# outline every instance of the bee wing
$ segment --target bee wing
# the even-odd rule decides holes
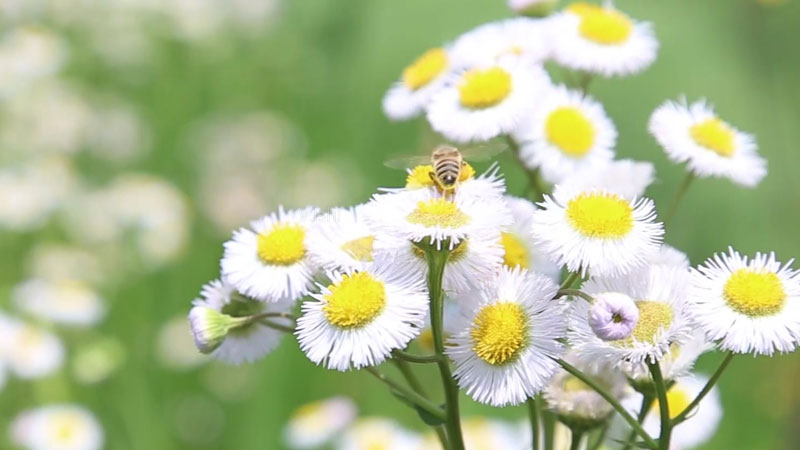
[[[461,152],[462,156],[465,160],[478,162],[487,160],[505,151],[509,148],[508,144],[501,142],[487,142],[468,146],[459,149]]]
[[[430,155],[406,155],[392,158],[385,161],[384,166],[395,169],[405,169],[414,167],[420,165],[430,164],[431,160]]]

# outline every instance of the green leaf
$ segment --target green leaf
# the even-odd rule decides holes
[[[430,426],[438,426],[444,424],[444,420],[441,419],[431,414],[427,411],[417,405],[401,393],[393,389],[389,390],[395,397],[415,410],[421,419],[424,423]]]

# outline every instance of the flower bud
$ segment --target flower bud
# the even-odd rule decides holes
[[[231,330],[245,324],[249,317],[232,317],[225,314],[212,308],[204,306],[194,306],[189,313],[189,320],[195,344],[201,353],[207,354],[212,352],[218,348]]]
[[[628,337],[634,329],[639,318],[639,311],[633,299],[624,294],[615,292],[607,292],[595,295],[595,300],[589,312],[589,325],[597,336],[602,339],[607,341],[624,339]]]
[[[558,0],[508,0],[508,5],[516,14],[534,17],[545,17],[552,13],[558,4]]]

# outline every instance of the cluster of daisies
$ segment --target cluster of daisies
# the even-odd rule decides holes
[[[198,349],[232,365],[257,360],[275,348],[283,335],[292,334],[307,357],[319,366],[340,371],[364,369],[387,381],[374,367],[388,360],[437,363],[447,392],[448,378],[475,401],[498,407],[528,403],[565,424],[579,444],[588,431],[649,448],[688,448],[709,439],[721,415],[714,384],[734,354],[770,355],[793,351],[800,343],[800,274],[771,253],[744,257],[732,248],[693,268],[683,252],[664,243],[664,226],[645,191],[655,177],[652,163],[615,159],[616,128],[600,102],[585,94],[592,76],[618,76],[636,73],[653,63],[658,46],[651,25],[634,20],[611,5],[577,3],[544,18],[521,17],[483,25],[442,46],[427,51],[403,71],[401,79],[386,95],[383,108],[391,119],[407,119],[423,113],[433,129],[450,141],[469,142],[506,138],[529,173],[541,202],[510,196],[496,166],[481,175],[465,162],[454,191],[444,191],[431,164],[409,168],[405,186],[382,188],[364,204],[324,211],[311,207],[273,212],[234,232],[224,246],[219,278],[204,286],[188,315]],[[718,176],[752,188],[767,174],[753,138],[719,118],[703,100],[690,105],[683,100],[659,105],[648,122],[651,134],[674,162],[686,162],[690,177]],[[416,396],[416,406],[430,416],[447,415],[447,433],[439,438],[449,448],[460,448],[457,408],[450,396],[443,409],[428,406]],[[710,379],[689,373],[700,355],[714,349],[728,352],[718,372]],[[572,72],[571,87],[553,83],[541,64],[551,60]],[[534,415],[530,441],[536,445],[542,437],[539,415]],[[439,310],[440,292],[444,292],[443,311]]]

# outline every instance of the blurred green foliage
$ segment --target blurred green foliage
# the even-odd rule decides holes
[[[194,156],[184,143],[185,130],[195,121],[212,113],[272,109],[287,115],[307,136],[309,158],[345,157],[349,164],[345,180],[363,178],[362,186],[398,185],[402,174],[383,167],[382,162],[393,154],[419,150],[426,128],[422,120],[391,124],[380,111],[381,96],[403,67],[419,53],[481,23],[510,15],[502,1],[410,0],[403,1],[319,0],[311,2],[285,1],[279,24],[260,36],[244,39],[230,32],[197,46],[165,38],[156,49],[153,63],[133,78],[100,66],[91,52],[75,48],[67,75],[120,94],[140,108],[153,128],[154,151],[134,168],[166,176],[193,200],[199,183]],[[656,162],[658,179],[648,192],[663,212],[684,174],[683,168],[669,163],[645,128],[650,112],[665,99],[707,97],[725,119],[757,136],[760,151],[769,160],[769,175],[756,190],[744,190],[722,180],[701,179],[692,187],[667,235],[667,242],[689,253],[693,265],[731,244],[744,253],[775,250],[782,261],[800,255],[800,242],[795,235],[800,217],[800,152],[800,52],[800,1],[767,8],[752,0],[618,0],[616,5],[636,18],[653,21],[661,46],[657,63],[639,77],[593,81],[591,92],[604,103],[619,130],[618,156]],[[339,393],[355,398],[363,415],[391,415],[410,427],[422,428],[419,419],[365,373],[336,373],[314,367],[288,338],[277,351],[251,367],[227,368],[214,364],[183,372],[164,369],[155,358],[157,332],[167,319],[186,312],[202,284],[216,277],[224,239],[199,213],[194,215],[190,244],[182,259],[157,273],[137,275],[105,295],[114,303],[109,317],[100,327],[102,333],[119,338],[128,350],[127,363],[115,376],[97,386],[66,388],[63,376],[31,384],[14,381],[0,394],[0,427],[21,408],[39,403],[72,399],[80,401],[98,414],[106,430],[109,449],[231,448],[242,449],[280,448],[281,427],[292,410],[302,403]],[[716,436],[704,449],[756,449],[797,448],[800,413],[799,362],[795,354],[773,358],[737,357],[721,383],[724,418]],[[29,245],[43,236],[3,233],[0,239],[0,291],[4,300],[11,285],[23,275],[19,263]],[[521,419],[524,408],[489,409],[463,398],[465,415],[486,414]],[[522,193],[525,178],[509,156],[500,160],[511,192]],[[700,371],[711,371],[720,357],[715,353],[700,360]],[[437,378],[429,371],[422,376],[431,391],[438,388]],[[350,205],[367,199],[371,190],[341,201]],[[103,167],[87,167],[89,173],[102,180]]]

